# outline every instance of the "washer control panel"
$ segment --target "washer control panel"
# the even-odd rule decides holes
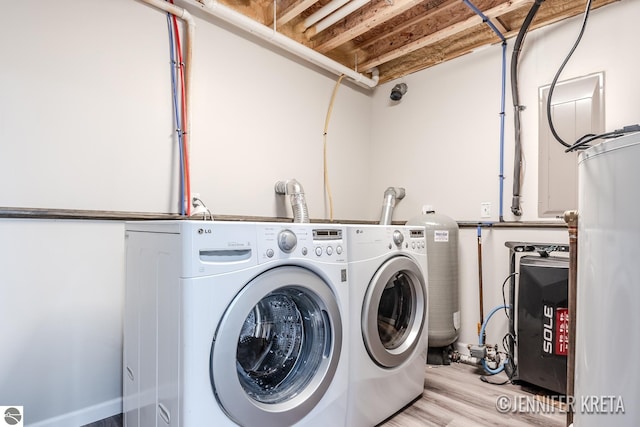
[[[342,226],[311,224],[266,224],[258,226],[258,256],[260,261],[291,258],[305,258],[311,260],[319,260],[327,262],[346,262],[346,232]]]

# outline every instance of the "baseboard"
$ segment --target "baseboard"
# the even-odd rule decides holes
[[[34,423],[24,424],[29,427],[79,427],[122,413],[122,398],[117,398],[112,400],[68,413]],[[25,414],[25,417],[28,421],[28,414]]]

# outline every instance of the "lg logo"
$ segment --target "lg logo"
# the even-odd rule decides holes
[[[212,232],[212,230],[210,229],[205,229],[201,228],[197,230],[198,234],[211,234]]]

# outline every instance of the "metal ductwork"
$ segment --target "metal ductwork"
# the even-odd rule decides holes
[[[400,200],[405,197],[405,189],[401,187],[390,187],[385,190],[384,196],[384,200],[380,222],[381,225],[390,225],[392,220],[393,212],[395,206],[396,200]]]
[[[294,217],[294,223],[309,223],[310,221],[303,188],[297,180],[293,179],[289,180],[276,182],[274,189],[275,189],[276,194],[285,195],[289,195]]]

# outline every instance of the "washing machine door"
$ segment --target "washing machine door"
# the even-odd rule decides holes
[[[302,267],[282,266],[263,273],[248,283],[228,307],[214,337],[211,354],[211,380],[218,402],[229,417],[241,426],[283,427],[293,425],[307,415],[320,400],[332,382],[341,353],[342,343],[342,323],[336,299],[329,285],[317,275]]]
[[[423,274],[416,262],[406,256],[397,256],[386,261],[376,272],[369,285],[364,299],[362,313],[362,332],[365,345],[368,352],[373,361],[382,367],[391,368],[401,365],[413,354],[421,340],[426,312],[426,288]]]

